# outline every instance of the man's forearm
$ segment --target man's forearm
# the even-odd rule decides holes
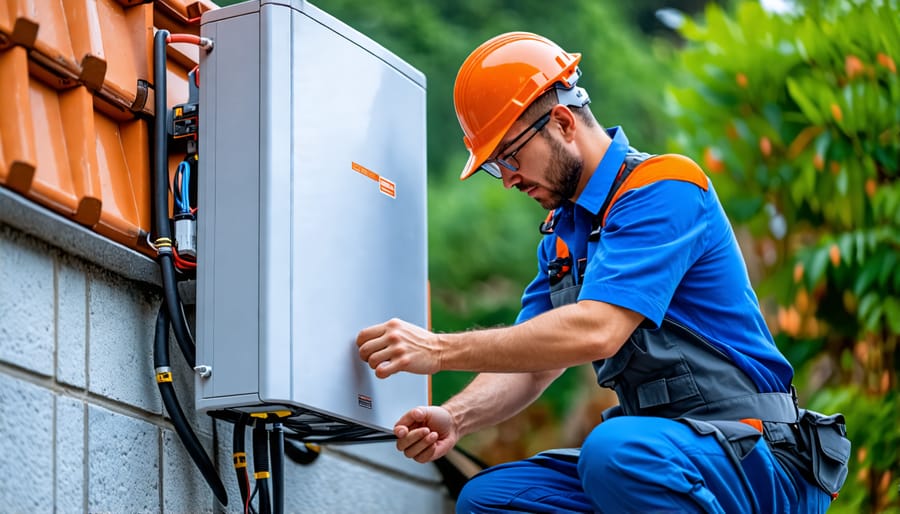
[[[480,373],[464,390],[441,405],[451,413],[460,436],[466,435],[486,427],[495,425],[515,415],[533,402],[565,370],[561,369],[534,373]]]
[[[451,334],[439,334],[440,344],[440,369],[485,372],[533,372],[566,368],[609,357],[615,353],[643,319],[641,315],[626,309],[601,302],[586,301],[552,310],[521,324],[509,327]]]

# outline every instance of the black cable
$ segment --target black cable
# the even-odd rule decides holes
[[[301,465],[308,465],[315,461],[319,456],[320,452],[317,446],[310,443],[298,443],[289,439],[285,439],[284,449],[285,455],[295,463]]]
[[[272,476],[273,514],[283,514],[284,510],[284,434],[281,423],[274,423],[272,429],[269,434],[269,439],[270,443],[269,447],[271,459]]]
[[[254,487],[251,495],[248,501],[248,506],[250,513],[251,514],[257,514],[257,512],[254,508],[252,504],[252,502],[257,495],[259,490],[259,484],[257,483]]]
[[[250,491],[250,485],[245,448],[245,430],[250,416],[243,412],[235,423],[233,434],[233,460],[242,502],[242,511],[246,514],[248,510]]]
[[[164,292],[168,314],[176,339],[183,354],[190,367],[195,367],[195,344],[188,328],[177,287],[171,246],[172,236],[168,211],[168,153],[166,59],[166,38],[170,35],[167,30],[161,29],[156,32],[154,39],[154,65],[155,95],[154,104],[155,116],[154,121],[153,204],[153,221]]]
[[[265,423],[258,419],[252,433],[253,443],[253,453],[254,475],[259,492],[259,514],[271,514],[268,480],[270,475],[269,470],[269,461],[268,438]]]
[[[182,410],[177,398],[172,380],[172,374],[169,365],[167,309],[161,304],[157,317],[154,344],[154,364],[158,388],[167,412],[171,419],[176,432],[191,457],[220,503],[227,506],[228,502],[226,490],[213,465],[195,434]]]

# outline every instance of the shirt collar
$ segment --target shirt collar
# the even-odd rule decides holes
[[[629,142],[623,128],[616,126],[605,130],[612,140],[604,155],[584,189],[575,203],[595,214],[599,211],[621,167],[629,147]]]

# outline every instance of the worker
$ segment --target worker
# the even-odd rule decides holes
[[[457,512],[824,512],[845,480],[850,449],[842,415],[828,416],[799,408],[792,384],[793,369],[776,347],[762,315],[734,235],[710,180],[692,160],[680,155],[649,155],[632,148],[622,127],[603,129],[591,112],[578,65],[581,57],[536,34],[516,32],[499,35],[477,47],[462,64],[454,86],[455,108],[469,155],[460,179],[481,171],[530,196],[550,213],[541,226],[537,275],[524,291],[520,313],[514,326],[441,334],[395,319],[359,331],[357,342],[359,355],[381,379],[402,371],[429,375],[445,369],[480,372],[469,385],[442,405],[415,407],[400,418],[394,429],[399,450],[419,463],[443,457],[463,436],[508,419],[530,404],[568,367],[593,362],[599,385],[615,390],[620,404],[607,410],[579,449],[548,450],[528,459],[488,468],[467,482],[457,501]]]

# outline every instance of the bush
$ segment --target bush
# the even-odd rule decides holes
[[[687,20],[680,30],[689,43],[679,57],[692,79],[689,87],[669,89],[670,111],[681,128],[671,141],[674,150],[696,156],[704,163],[733,221],[750,229],[761,279],[758,287],[778,342],[798,370],[796,381],[808,393],[808,404],[824,411],[845,410],[855,454],[850,475],[834,511],[899,512],[896,484],[898,465],[897,341],[900,336],[900,183],[897,179],[900,160],[900,91],[895,60],[900,56],[900,11],[896,2],[820,1],[807,2],[803,11],[779,16],[764,11],[757,2],[739,2],[733,15],[711,5],[702,24]]]

